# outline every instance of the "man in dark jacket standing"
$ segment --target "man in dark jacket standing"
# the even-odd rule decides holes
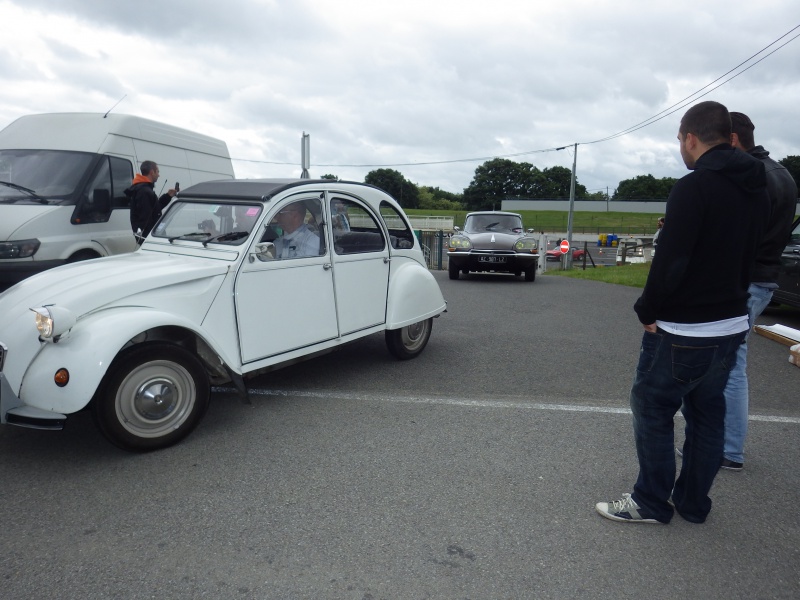
[[[765,231],[757,250],[755,266],[748,290],[750,295],[748,302],[749,324],[750,329],[769,303],[776,288],[781,256],[790,236],[791,226],[795,216],[798,190],[795,181],[787,169],[769,157],[769,152],[754,143],[754,125],[748,116],[742,113],[731,112],[732,128],[731,145],[762,161],[765,166],[770,207]],[[725,422],[725,444],[721,468],[738,471],[744,467],[744,446],[747,430],[749,406],[748,380],[746,371],[747,359],[747,339],[738,349],[736,365],[731,371],[725,391],[727,408]]]
[[[596,510],[604,517],[622,522],[669,523],[675,511],[690,522],[704,523],[713,503],[707,495],[722,461],[726,404],[723,393],[737,350],[749,328],[747,303],[754,259],[768,210],[764,164],[731,146],[731,119],[725,106],[715,102],[701,102],[688,110],[681,121],[678,136],[683,161],[692,172],[674,184],[666,205],[665,225],[643,292],[634,307],[644,331],[636,374],[629,398],[640,473],[632,491],[617,501],[596,503]],[[682,409],[686,424],[682,466],[677,481],[673,418]],[[722,251],[727,260],[710,265],[708,259]]]
[[[141,174],[136,175],[130,187],[123,192],[130,200],[130,219],[133,232],[138,244],[142,243],[149,234],[164,208],[176,193],[176,189],[170,189],[158,199],[153,187],[159,177],[159,167],[154,161],[144,161],[141,165]]]

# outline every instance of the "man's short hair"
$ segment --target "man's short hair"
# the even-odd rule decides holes
[[[709,145],[730,142],[731,132],[731,117],[726,107],[718,102],[706,101],[695,105],[686,112],[681,120],[679,131],[683,135],[691,133],[695,136],[704,144]]]
[[[145,176],[149,175],[151,171],[157,168],[157,164],[152,161],[147,160],[142,163],[140,169],[141,175]]]
[[[743,113],[737,112],[731,112],[730,114],[732,126],[732,132],[738,135],[740,145],[746,150],[750,150],[755,146],[754,135],[754,131],[755,127],[749,117]]]

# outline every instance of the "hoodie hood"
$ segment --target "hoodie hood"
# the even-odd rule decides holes
[[[131,197],[134,193],[136,188],[143,185],[149,186],[152,190],[154,188],[154,184],[149,178],[144,176],[138,173],[134,178],[130,187],[124,190],[125,195]]]
[[[761,161],[746,153],[734,148],[729,143],[723,143],[711,148],[698,159],[695,166],[695,170],[705,169],[718,172],[742,187],[749,192],[756,193],[766,190],[766,177],[764,165]]]

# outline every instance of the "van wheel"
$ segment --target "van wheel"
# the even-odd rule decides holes
[[[405,360],[414,358],[420,354],[427,344],[431,334],[433,318],[428,319],[399,329],[385,331],[385,340],[390,353],[396,358],[400,360]]]
[[[115,359],[105,376],[92,403],[92,411],[96,424],[105,437],[115,445],[125,450],[141,452],[165,448],[185,438],[200,422],[209,405],[210,386],[207,374],[201,363],[192,353],[178,346],[158,343],[136,346]]]
[[[77,252],[68,258],[66,262],[69,263],[73,263],[90,259],[99,258],[100,256],[99,254],[93,251],[89,250],[82,250]]]

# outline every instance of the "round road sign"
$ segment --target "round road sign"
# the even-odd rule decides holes
[[[568,240],[563,240],[560,245],[560,249],[561,253],[565,254],[570,251],[568,250],[570,249],[569,242]]]

